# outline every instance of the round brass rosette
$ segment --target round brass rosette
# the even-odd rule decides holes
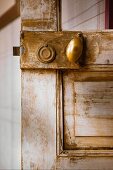
[[[51,63],[55,58],[55,49],[49,45],[45,45],[41,46],[38,50],[37,55],[39,61],[43,63]]]

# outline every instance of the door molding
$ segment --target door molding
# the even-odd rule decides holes
[[[64,92],[63,75],[64,70],[57,70],[56,83],[56,107],[57,117],[56,115],[57,121],[57,125],[56,123],[57,129],[56,135],[57,134],[57,151],[57,156],[60,157],[84,157],[88,156],[101,157],[109,157],[113,156],[113,149],[109,148],[103,149],[105,148],[97,148],[96,150],[92,149],[71,149],[71,148],[67,150],[66,148],[65,150],[64,141],[66,139],[64,135],[64,104]],[[108,74],[110,73],[111,75],[110,71]],[[101,73],[96,73],[99,74]]]

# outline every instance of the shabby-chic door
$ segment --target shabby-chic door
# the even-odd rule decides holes
[[[109,170],[113,169],[113,32],[108,30],[106,31],[62,31],[61,16],[61,0],[21,0],[21,16],[22,20],[21,43],[21,59],[22,81],[22,169],[27,170],[48,170],[52,169],[67,170]]]

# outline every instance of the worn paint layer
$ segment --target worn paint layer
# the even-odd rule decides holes
[[[44,169],[51,169],[55,166],[56,150],[56,123],[55,125],[56,119],[56,98],[55,100],[56,93],[56,89],[55,91],[56,84],[55,71],[46,71],[42,70],[44,71],[23,71],[22,74],[22,157],[23,169],[29,169],[33,170]]]
[[[75,113],[75,136],[113,136],[113,91],[113,81],[108,81],[106,82],[75,82],[74,86],[75,88]]]
[[[64,139],[65,147],[69,149],[69,145],[71,149],[72,148],[89,148],[94,148],[98,147],[98,149],[101,148],[112,148],[113,146],[113,105],[112,107],[113,99],[113,76],[112,72],[83,72],[69,71],[65,71],[64,74],[63,81],[64,81],[63,85],[64,91],[64,132]]]
[[[75,36],[76,32],[34,32],[37,31],[54,31],[58,30],[58,11],[57,0],[21,0],[22,31],[33,31],[31,32],[25,32],[21,37],[22,52],[21,57],[22,79],[22,169],[38,170],[57,169],[61,170],[78,169],[82,170],[86,169],[92,170],[99,169],[104,170],[113,169],[113,158],[105,156],[111,156],[110,151],[108,148],[113,147],[113,138],[110,136],[90,136],[80,136],[76,137],[76,121],[75,117],[76,103],[77,101],[79,109],[79,98],[81,101],[79,90],[75,95],[77,82],[80,88],[82,82],[91,83],[93,88],[95,86],[95,82],[104,86],[102,82],[112,83],[113,79],[112,72],[108,74],[106,71],[113,71],[113,32],[84,32],[84,51],[79,63],[71,64],[67,61],[65,54],[65,49],[72,38]],[[40,62],[37,56],[37,52],[40,46],[44,45],[47,43],[55,48],[56,52],[56,58],[52,63],[46,64]],[[69,70],[62,75],[62,71],[57,71],[57,79],[55,69],[76,69],[81,72],[77,73]],[[84,155],[93,153],[95,157],[84,157],[82,148],[84,151]],[[87,91],[86,99],[89,101],[89,91]],[[105,157],[98,157],[101,151],[102,152]],[[106,108],[108,114],[112,112]],[[92,110],[90,108],[88,113],[91,114]],[[102,71],[100,72],[89,72],[87,71]],[[103,107],[100,102],[98,107]],[[96,112],[93,109],[94,117]],[[95,155],[95,148],[98,148]],[[76,94],[79,95],[77,96],[78,102],[76,99]],[[99,148],[103,147],[100,152]],[[81,103],[85,103],[83,99]],[[83,157],[75,157],[79,155]],[[83,105],[86,109],[86,104]],[[100,99],[101,95],[97,98]],[[95,106],[93,102],[93,108]],[[57,118],[55,117],[57,112]]]
[[[87,157],[85,158],[81,157],[83,158],[67,157],[69,158],[65,157],[59,157],[57,161],[57,166],[56,170],[106,170],[110,169],[108,170],[113,170],[113,158],[103,157],[99,158],[101,157]]]
[[[57,30],[57,1],[55,0],[25,0],[21,0],[21,11],[22,25],[22,29],[25,30],[29,31],[38,30],[49,30],[49,31],[53,30]]]

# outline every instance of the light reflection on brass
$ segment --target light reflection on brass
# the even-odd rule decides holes
[[[73,63],[77,62],[80,57],[82,53],[83,47],[83,38],[81,33],[78,33],[69,43],[66,49],[66,54],[68,61],[73,62]]]

